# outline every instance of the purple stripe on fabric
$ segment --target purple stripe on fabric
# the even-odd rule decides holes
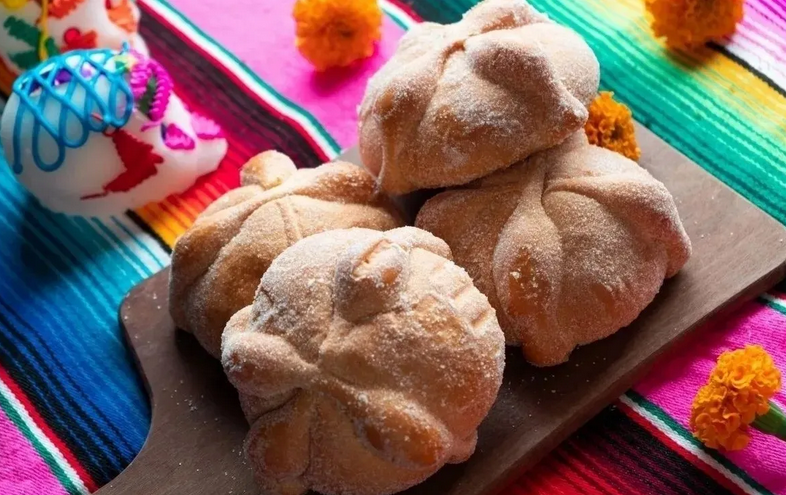
[[[1,408],[0,410],[0,493],[4,495],[31,495],[35,494],[58,495],[67,495],[66,491],[52,473],[48,466],[36,451],[31,444],[16,427]]]
[[[747,8],[745,17],[738,27],[738,32],[749,34],[752,33],[765,40],[775,48],[774,52],[766,49],[767,55],[783,59],[786,58],[786,27],[786,23],[782,24],[774,22],[761,13],[758,9],[752,8]],[[754,41],[758,46],[759,42]]]
[[[172,4],[192,21],[251,68],[254,72],[283,95],[314,116],[343,148],[354,145],[357,139],[357,108],[365,91],[367,81],[393,54],[403,30],[386,16],[383,25],[382,39],[377,45],[374,55],[350,68],[332,70],[322,74],[316,73],[308,62],[300,55],[295,46],[295,25],[292,15],[293,0],[262,2],[255,0],[205,0],[198,2],[186,0],[171,0]]]
[[[704,384],[719,354],[726,350],[740,348],[748,344],[760,344],[772,355],[779,369],[786,371],[786,316],[757,302],[750,302],[732,316],[713,321],[704,328],[700,339],[695,339],[688,345],[669,353],[644,380],[634,387],[636,391],[661,408],[687,429],[692,400],[698,389]],[[786,495],[786,478],[783,474],[782,459],[786,459],[786,443],[765,435],[754,433],[751,444],[743,451],[724,454],[735,464],[744,468],[751,477],[774,493]],[[786,405],[786,393],[782,392],[774,398],[778,403]]]
[[[783,14],[786,9],[786,0],[748,0],[746,3],[746,7],[753,6],[760,6],[770,15],[778,19],[782,22],[786,23],[786,15]]]
[[[737,31],[748,34],[753,33],[778,49],[781,49],[780,53],[776,52],[768,52],[768,54],[775,57],[786,58],[786,54],[782,51],[786,44],[786,25],[782,26],[768,20],[757,11],[753,9],[748,9],[746,16],[740,24]]]
[[[741,25],[726,45],[728,49],[747,62],[753,67],[771,79],[786,90],[786,45],[781,45],[767,41],[767,47],[763,46],[759,34],[754,33],[749,26]],[[781,51],[781,55],[775,54]]]

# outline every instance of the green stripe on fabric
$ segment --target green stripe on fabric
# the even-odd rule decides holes
[[[20,414],[12,405],[2,392],[0,392],[0,407],[11,421],[16,427],[30,443],[45,462],[52,473],[57,479],[68,493],[74,495],[80,495],[85,493],[77,487],[55,459],[53,455],[48,451],[22,418]]]
[[[786,316],[786,304],[768,295],[764,295],[759,297],[759,301],[763,304],[776,311]]]
[[[408,20],[404,20],[391,10],[386,9],[384,5],[383,5],[382,9],[387,16],[397,25],[405,31],[409,30],[412,25],[412,22]]]
[[[665,76],[658,83],[666,82],[673,83],[676,79],[680,85],[698,80],[710,85],[716,84],[705,74],[692,70],[686,58],[678,53],[666,53],[661,47],[649,34],[638,31],[629,34],[639,34],[634,40],[620,38],[626,43],[614,43],[606,46],[607,50],[599,52],[603,54],[610,53],[624,60],[624,56],[636,52],[635,48],[646,45],[647,50],[638,50],[638,54],[655,58],[644,65],[653,66]],[[565,8],[563,4],[546,0],[531,0],[530,2],[541,10],[550,14],[559,22],[575,28],[580,24],[585,29],[582,33],[589,41],[602,38],[610,32],[608,20],[613,17],[619,25],[630,23],[631,19],[618,13],[613,9],[606,9],[601,13],[589,7],[583,8],[588,2],[568,2],[577,8]],[[700,103],[715,103],[714,99],[707,96],[703,90],[690,95],[697,98],[683,98],[678,92],[674,96],[678,97],[681,103],[689,107],[697,114],[701,107]],[[764,139],[757,126],[747,125],[746,121],[737,120],[733,122],[743,126],[745,132]],[[729,118],[734,119],[735,113],[721,106],[714,109],[725,122]],[[779,154],[782,150],[778,142],[766,141],[772,151]],[[623,47],[633,47],[635,51],[627,53],[616,52]],[[463,1],[465,11],[473,5],[473,1]],[[653,85],[644,85],[648,93],[652,92]],[[580,8],[584,15],[572,15]],[[592,17],[597,21],[593,23],[585,22]],[[449,15],[451,21],[460,14]],[[667,56],[671,59],[671,63],[662,63],[668,61]],[[724,77],[713,70],[718,77]],[[770,111],[767,107],[760,110]],[[427,10],[424,4],[421,10]],[[641,67],[638,63],[633,65]],[[598,29],[593,28],[597,25]]]
[[[730,461],[715,450],[707,448],[686,429],[663,410],[633,390],[629,390],[625,396],[662,422],[669,428],[671,432],[679,436],[707,455],[730,472],[742,480],[752,488],[761,493],[767,495],[774,495],[772,492],[752,478],[744,471]]]
[[[148,246],[143,242],[121,222],[115,217],[112,218],[113,223],[119,228],[141,249],[145,251],[156,264],[158,269],[163,269],[165,265],[159,259],[152,251],[149,246]]]
[[[279,102],[301,116],[305,118],[318,134],[322,138],[327,142],[333,152],[337,154],[341,152],[341,148],[335,140],[314,116],[282,95],[263,80],[243,62],[233,54],[225,49],[221,44],[202,30],[170,4],[167,0],[148,0],[163,6],[173,15],[196,32],[201,37],[212,44],[226,57],[241,67],[245,74],[272,96]]]
[[[415,7],[420,16],[426,20],[441,23],[450,23],[458,21],[467,10],[476,4],[480,0],[431,0],[429,1],[416,1]]]
[[[141,262],[131,250],[126,243],[121,240],[107,227],[99,220],[93,218],[93,224],[105,234],[115,244],[116,248],[125,255],[132,266],[142,272],[140,275],[146,278],[152,275],[154,273],[142,262]]]
[[[632,62],[628,65],[632,67],[647,66],[658,72],[654,75],[663,76],[652,82],[656,85],[645,82],[634,89],[648,89],[641,92],[650,96],[668,93],[669,98],[662,98],[664,103],[673,108],[672,100],[676,100],[688,108],[675,108],[673,113],[687,114],[691,117],[707,117],[700,112],[704,108],[701,103],[711,104],[716,103],[716,99],[707,95],[707,87],[715,84],[706,76],[697,71],[689,72],[685,61],[679,62],[681,54],[672,54],[670,61],[658,53],[660,46],[651,39],[639,37],[635,40],[614,40],[603,34],[609,32],[608,27],[602,28],[600,20],[594,16],[595,12],[591,10],[582,10],[584,15],[574,15],[573,10],[562,10],[554,7],[572,26],[595,17],[596,23],[583,25],[583,34],[589,39],[604,43],[603,50],[597,50],[601,55],[612,54],[614,59],[609,62],[629,61],[631,56],[638,58],[639,63]],[[722,106],[707,110],[711,111],[726,125],[731,117],[731,124],[755,137],[763,139],[773,137],[764,135],[755,128],[740,120],[734,120],[735,114]],[[728,137],[737,139],[736,133],[729,133],[725,126],[715,126]],[[777,153],[782,153],[781,148],[771,141],[767,141],[770,150]],[[629,67],[615,63],[612,68],[618,67],[626,70],[625,74],[630,76]],[[640,77],[649,78],[651,71],[639,71]],[[675,86],[671,92],[667,85]],[[608,20],[611,15],[606,15],[603,19]],[[608,68],[602,64],[602,71]],[[744,145],[748,144],[743,140],[739,140]],[[706,85],[698,84],[702,80]],[[691,98],[683,97],[687,93]],[[747,146],[752,151],[754,146]],[[653,88],[658,88],[654,93]]]
[[[629,103],[636,113],[636,118],[644,125],[706,170],[782,222],[786,224],[786,212],[783,208],[786,197],[782,191],[786,191],[784,188],[772,188],[767,184],[767,177],[751,174],[745,165],[737,170],[717,165],[721,160],[728,160],[734,163],[751,163],[750,158],[721,142],[710,143],[699,140],[698,136],[687,129],[678,129],[675,120],[681,118],[674,114],[665,115],[658,112],[656,103],[643,98],[628,95],[626,99],[618,98]],[[614,89],[620,93],[627,89],[627,85],[617,84]]]

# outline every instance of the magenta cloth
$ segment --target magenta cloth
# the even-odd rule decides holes
[[[13,458],[14,462],[0,462],[0,495],[29,495],[33,494],[50,495],[66,494],[65,490],[30,442],[20,432],[0,407],[0,460]]]
[[[370,59],[346,69],[335,69],[320,73],[314,72],[310,63],[301,56],[295,47],[295,24],[291,14],[294,1],[210,0],[173,0],[173,5],[283,95],[311,113],[339,143],[343,149],[353,146],[357,140],[357,106],[362,98],[368,78],[375,73],[394,52],[399,38],[405,31],[386,16],[383,22],[382,39]],[[258,18],[268,16],[279,20],[276,29],[259,29]]]

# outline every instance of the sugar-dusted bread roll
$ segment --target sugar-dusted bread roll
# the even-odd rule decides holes
[[[381,188],[389,193],[400,194],[420,189],[464,184],[511,165],[535,152],[554,146],[582,127],[588,116],[587,107],[597,93],[599,81],[599,64],[591,49],[575,32],[552,22],[522,0],[486,0],[466,13],[462,21],[449,25],[424,23],[414,27],[403,37],[396,53],[370,81],[360,109],[360,149],[364,164],[378,177]]]
[[[378,495],[396,493],[422,481],[447,463],[461,463],[474,452],[478,426],[493,404],[501,383],[504,361],[504,338],[493,309],[465,271],[450,261],[450,250],[442,240],[412,226],[381,233],[365,229],[351,229],[321,233],[303,240],[283,252],[266,271],[252,305],[234,315],[223,334],[222,363],[231,383],[237,387],[251,428],[246,441],[246,452],[264,493],[271,495],[301,495],[311,489],[326,495]]]
[[[211,204],[177,242],[173,251],[170,284],[170,312],[177,326],[194,334],[204,348],[217,358],[220,354],[221,333],[229,318],[237,311],[250,304],[261,278],[275,257],[300,239],[327,230],[355,227],[384,230],[404,225],[398,212],[385,197],[375,194],[374,178],[357,165],[340,162],[326,164],[314,169],[297,169],[290,159],[282,154],[272,151],[260,154],[245,164],[241,172],[241,187],[229,192]]]
[[[654,298],[665,279],[674,276],[689,258],[691,247],[671,195],[661,183],[632,161],[611,151],[589,145],[582,131],[558,147],[532,156],[525,162],[461,188],[444,192],[430,199],[418,214],[416,225],[444,239],[452,249],[456,263],[465,268],[496,309],[508,344],[521,345],[528,361],[540,366],[562,364],[577,345],[586,344],[610,335],[631,323]]]

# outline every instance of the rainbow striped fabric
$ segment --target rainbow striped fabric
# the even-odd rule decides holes
[[[141,28],[155,56],[170,70],[187,105],[218,120],[227,132],[231,151],[216,173],[201,180],[190,192],[107,221],[66,217],[45,211],[18,186],[5,166],[0,167],[0,421],[0,495],[78,494],[92,492],[115,477],[133,458],[144,442],[151,411],[118,327],[117,309],[126,290],[167,265],[172,244],[206,205],[238,183],[237,168],[251,155],[273,147],[291,156],[299,166],[314,166],[333,158],[356,140],[356,109],[368,78],[391,54],[401,33],[418,20],[454,21],[475,2],[471,0],[380,0],[386,14],[382,41],[373,58],[349,70],[317,76],[293,48],[292,0],[263,2],[252,0],[139,0],[145,17]],[[649,33],[642,0],[531,0],[536,6],[583,35],[601,59],[602,85],[631,107],[636,118],[689,157],[783,223],[786,218],[786,0],[748,0],[745,19],[733,38],[691,53],[668,53]],[[746,451],[727,456],[704,448],[686,430],[690,401],[720,351],[747,343],[762,343],[786,371],[786,283],[727,318],[709,325],[701,342],[673,352],[643,381],[590,422],[508,490],[506,494],[786,494],[786,446],[757,434]],[[786,405],[786,394],[776,398]]]

